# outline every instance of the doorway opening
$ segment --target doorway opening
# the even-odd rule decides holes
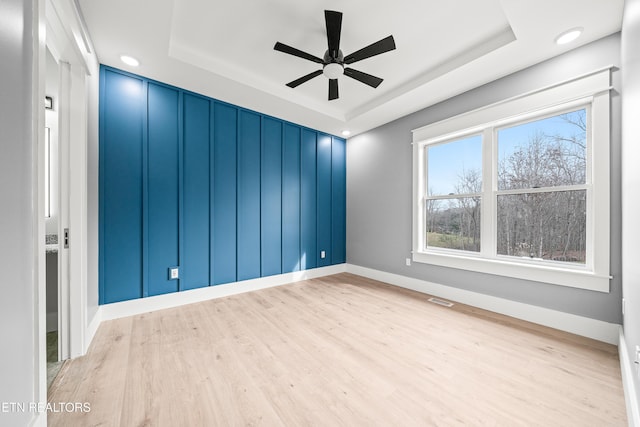
[[[58,63],[47,47],[46,52],[46,70],[45,91],[46,95],[45,110],[45,145],[44,172],[45,238],[46,261],[45,265],[46,289],[46,338],[47,372],[47,389],[51,386],[63,363],[60,350],[61,346],[59,312],[60,258],[59,232],[60,224],[60,191],[59,168],[59,123],[60,75]]]

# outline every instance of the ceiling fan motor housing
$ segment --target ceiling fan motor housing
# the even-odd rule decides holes
[[[344,74],[344,68],[343,61],[344,57],[342,51],[338,49],[338,58],[333,58],[330,54],[328,49],[324,54],[323,75],[329,79],[336,79]]]
[[[338,54],[336,58],[332,57],[328,49],[326,51],[323,58],[324,62],[325,65],[331,63],[336,63],[343,64],[344,62],[344,56],[341,50],[338,50]]]

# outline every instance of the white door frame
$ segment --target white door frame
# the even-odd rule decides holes
[[[59,244],[58,255],[58,340],[59,360],[65,360],[70,358],[70,330],[69,313],[70,309],[69,300],[69,291],[70,287],[69,278],[70,265],[69,260],[69,254],[70,250],[66,248],[65,229],[70,229],[69,222],[69,164],[70,92],[71,83],[69,69],[69,64],[53,54],[58,64],[59,78],[58,109],[58,216],[58,240]]]
[[[58,237],[59,235],[59,300],[58,311],[59,351],[61,360],[83,355],[87,346],[85,340],[87,321],[87,303],[86,299],[87,279],[87,133],[88,89],[86,81],[91,69],[88,59],[88,49],[86,45],[86,37],[79,37],[71,22],[76,23],[75,28],[80,27],[79,20],[74,2],[70,0],[45,0],[46,46],[59,64],[60,82],[58,106],[59,134],[59,158],[60,188]],[[65,249],[65,230],[69,230],[69,246]],[[38,307],[41,313],[46,312],[46,306]]]

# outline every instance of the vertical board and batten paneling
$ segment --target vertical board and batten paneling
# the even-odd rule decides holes
[[[270,118],[263,118],[262,123],[261,188],[261,204],[260,208],[261,214],[261,276],[268,276],[282,273],[282,150],[282,121]]]
[[[332,221],[331,226],[331,264],[338,264],[346,262],[346,140],[333,137],[332,141],[331,160],[332,164],[331,175],[331,189],[332,193],[331,214]]]
[[[259,115],[246,111],[240,110],[238,133],[237,208],[237,280],[245,280],[260,277],[260,145],[261,119]]]
[[[184,94],[184,137],[183,141],[184,151],[184,187],[183,191],[184,215],[184,249],[182,267],[181,290],[190,289],[207,286],[210,282],[210,198],[210,132],[211,102],[201,97]]]
[[[282,158],[282,267],[282,273],[292,272],[301,270],[300,232],[301,204],[300,176],[301,170],[300,166],[301,162],[300,146],[301,136],[301,131],[300,127],[285,123],[283,127]]]
[[[148,263],[147,272],[148,278],[146,295],[151,296],[178,291],[178,280],[169,279],[169,267],[179,266],[179,193],[178,189],[179,181],[179,149],[178,108],[179,94],[177,90],[160,85],[148,83],[148,115],[147,128],[148,142],[147,146],[148,158],[147,174],[148,200],[145,215],[147,221]]]
[[[143,114],[145,110],[145,87],[143,79],[126,76],[106,69],[101,76],[100,135],[100,251],[100,268],[101,284],[109,283],[109,286],[100,286],[100,301],[119,301],[142,297],[142,226],[143,169]]]
[[[316,143],[317,133],[303,128],[301,135],[301,177],[300,232],[301,247],[300,260],[300,269],[303,270],[316,267],[317,263],[316,258],[317,234],[316,223],[317,225],[316,174]]]
[[[332,203],[331,196],[331,167],[332,165],[331,152],[332,139],[330,135],[318,134],[317,143],[317,247],[316,254],[318,267],[326,266],[331,264],[331,216],[332,218],[331,207]]]
[[[236,182],[237,150],[237,109],[220,103],[215,103],[214,110],[214,127],[213,198],[213,233],[212,237],[213,255],[213,284],[227,283],[236,281],[236,231],[237,215],[236,202],[237,186]]]
[[[345,262],[345,203],[346,187],[345,140],[108,67],[101,66],[100,127],[100,304],[109,303],[296,271]],[[180,279],[169,280],[170,267],[179,267]]]

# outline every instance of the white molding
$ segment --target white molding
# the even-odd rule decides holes
[[[633,377],[635,368],[629,358],[629,354],[626,342],[623,328],[619,327],[619,337],[618,350],[620,361],[622,380],[624,391],[628,423],[629,427],[640,427],[640,409],[638,405],[638,392],[635,387],[635,383]]]
[[[46,267],[44,203],[44,145],[45,113],[42,103],[45,95],[46,81],[46,34],[44,30],[45,16],[45,5],[44,0],[36,0],[31,2],[32,12],[30,30],[33,67],[31,71],[32,89],[31,109],[30,113],[32,138],[30,147],[31,153],[31,193],[23,195],[31,198],[32,208],[31,212],[33,232],[31,236],[33,249],[31,285],[33,297],[31,311],[34,330],[31,339],[33,347],[33,354],[24,357],[31,357],[32,376],[25,376],[24,381],[30,384],[32,400],[36,402],[47,402],[47,374],[46,359],[47,355],[46,340]],[[36,414],[31,418],[30,425],[37,426],[46,426],[47,418],[46,414]],[[28,53],[23,51],[23,59],[27,57]],[[25,7],[24,13],[28,13],[29,8]],[[7,370],[12,368],[6,365]]]
[[[92,64],[94,57],[91,53],[90,43],[83,30],[83,26],[79,19],[80,15],[74,0],[46,0],[46,5],[47,45],[54,55],[67,62],[81,66],[87,74],[91,74]]]
[[[619,325],[523,303],[430,282],[396,274],[381,271],[351,264],[347,264],[347,272],[370,278],[397,286],[480,308],[512,317],[560,330],[612,344],[617,345],[619,340],[618,333]]]
[[[435,249],[428,252],[413,251],[412,260],[417,262],[477,272],[540,282],[544,283],[589,290],[606,293],[610,292],[610,276],[599,274],[577,267],[571,266],[564,268],[540,261],[540,262],[526,258],[520,259],[513,257],[487,258],[474,254],[442,249]]]
[[[70,147],[69,143],[72,121],[70,109],[71,103],[71,89],[72,83],[69,63],[59,59],[58,65],[59,77],[58,112],[58,142],[58,180],[59,184],[58,199],[58,237],[64,241],[64,230],[68,229],[72,238],[74,231],[71,226],[69,220],[71,208],[69,197],[71,163],[70,162]],[[77,335],[77,329],[83,327],[82,323],[72,324],[70,320],[72,310],[78,310],[82,308],[73,305],[70,300],[71,286],[71,271],[78,266],[71,264],[69,256],[71,251],[61,243],[58,252],[58,311],[59,315],[58,326],[58,336],[59,356],[62,361],[72,357],[70,350],[72,337]],[[76,334],[72,333],[76,328]]]
[[[101,321],[136,315],[149,312],[233,295],[283,285],[314,278],[346,272],[346,263],[331,266],[272,276],[212,286],[179,292],[138,299],[102,305],[100,309]]]
[[[87,319],[87,208],[87,99],[88,95],[85,68],[72,64],[68,69],[71,85],[68,94],[70,120],[69,124],[68,157],[68,199],[69,207],[67,218],[70,231],[70,243],[68,251],[69,271],[69,291],[68,295],[69,307],[69,357],[83,356],[85,328],[76,325],[87,325]]]
[[[84,337],[83,354],[86,354],[93,339],[102,321],[102,312],[100,306],[93,318],[89,323],[85,331]]]
[[[583,102],[579,100],[611,89],[610,76],[612,65],[564,81],[491,104],[436,122],[412,130],[414,144],[435,138],[442,139],[452,138],[456,136],[469,133],[479,126],[492,125],[509,121],[513,117],[546,110],[558,104],[558,100],[564,100],[563,103],[569,103],[573,101]],[[460,127],[460,122],[464,122],[464,126]]]
[[[414,78],[390,91],[375,98],[370,101],[355,108],[344,115],[347,122],[364,115],[374,109],[402,96],[419,87],[423,86],[448,73],[470,63],[479,58],[489,54],[517,40],[515,35],[511,26],[507,26],[483,39],[476,39],[476,43],[468,48],[454,53],[448,58]]]

